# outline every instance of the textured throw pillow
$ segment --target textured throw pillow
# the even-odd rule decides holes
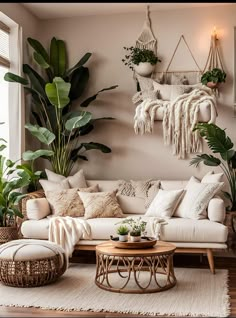
[[[51,214],[51,212],[48,200],[45,198],[34,198],[36,199],[31,199],[27,200],[26,204],[27,218],[33,220],[39,220],[44,218],[50,214]]]
[[[156,180],[158,181],[150,181],[151,185],[148,190],[147,195],[147,197],[145,199],[145,204],[144,202],[145,208],[146,210],[150,205],[157,194],[160,188],[160,184],[161,184],[160,180]]]
[[[127,196],[131,196],[134,197],[135,195],[135,188],[134,190],[133,186],[130,181],[123,180],[119,180],[118,193],[118,194]]]
[[[45,194],[50,206],[53,216],[63,216],[80,217],[84,215],[84,206],[79,194],[82,193],[79,191],[93,192],[97,192],[98,190],[98,185],[97,185],[89,187],[76,189],[78,188],[61,190],[57,191],[46,191]]]
[[[184,196],[176,210],[174,216],[193,219],[203,219],[207,218],[207,214],[206,209],[209,202],[218,191],[222,188],[224,184],[223,182],[219,183],[205,183],[195,182],[192,177],[186,187]]]
[[[159,190],[156,196],[149,207],[145,215],[146,216],[158,217],[163,218],[170,218],[173,214],[184,191],[183,189],[177,190],[165,190],[159,189]]]
[[[189,83],[189,82],[185,75],[180,74],[176,73],[172,73],[171,76],[171,84],[174,85],[188,85]]]
[[[85,179],[83,170],[82,169],[80,170],[72,176],[70,176],[66,177],[56,173],[47,169],[45,169],[46,174],[49,181],[56,182],[60,182],[66,180],[68,180],[70,188],[85,187],[83,188],[87,187],[87,184]]]
[[[134,190],[135,196],[138,197],[143,198],[147,197],[148,193],[148,189],[151,187],[151,183],[152,179],[148,179],[150,180],[146,180],[136,181],[132,180],[130,181],[132,186]]]
[[[171,85],[171,96],[170,100],[173,101],[181,95],[188,93],[190,93],[192,89],[193,88],[189,85]]]
[[[44,192],[52,190],[58,190],[69,189],[70,187],[68,180],[66,180],[66,179],[62,181],[54,182],[47,180],[44,179],[40,179],[39,182],[41,185],[44,191]]]
[[[159,91],[158,98],[162,100],[167,100],[167,101],[171,100],[171,91],[172,87],[171,86],[173,85],[164,84],[160,84],[154,81],[153,80],[153,84],[154,90]]]
[[[125,217],[116,197],[116,192],[118,191],[113,191],[111,192],[106,192],[90,193],[80,192],[80,197],[83,203],[85,209],[85,213],[84,215],[85,219],[96,218],[109,218],[114,217],[118,218],[121,217]]]

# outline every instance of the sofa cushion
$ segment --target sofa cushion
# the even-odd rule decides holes
[[[60,182],[64,180],[68,180],[71,189],[72,188],[76,188],[80,187],[84,188],[88,186],[87,185],[84,174],[83,169],[80,170],[73,175],[71,176],[66,177],[62,175],[56,173],[47,169],[45,169],[46,174],[49,181],[56,182],[56,183]]]
[[[172,242],[212,243],[225,243],[227,239],[228,229],[225,225],[205,219],[201,220],[197,220],[178,218],[173,217],[168,220],[168,224],[163,226],[161,230],[161,240]],[[116,230],[119,225],[118,222],[123,220],[120,218],[97,218],[87,220],[91,227],[92,239],[97,240],[105,240],[110,238],[110,235],[116,236]],[[46,218],[41,220],[28,220],[23,222],[21,230],[22,233],[25,238],[46,239],[48,238],[49,223],[49,219]],[[150,217],[143,216],[143,220],[148,221],[147,228],[147,235],[151,236],[150,223],[149,224]],[[126,217],[134,215],[127,214]]]
[[[158,193],[157,194],[148,209],[145,214],[145,216],[150,216],[164,218],[170,218],[174,213],[174,211],[177,206],[182,194],[183,194],[184,189],[176,190],[165,190],[159,189]]]
[[[181,189],[185,188],[188,182],[189,181],[183,180],[185,181],[171,180],[163,180],[165,181],[161,181],[161,183],[160,188],[164,190],[174,190]]]
[[[61,181],[55,182],[44,179],[39,179],[39,183],[40,183],[44,191],[57,190],[69,189],[70,187],[70,185],[67,179]]]
[[[123,212],[127,214],[144,214],[145,212],[145,202],[144,198],[134,197],[118,194],[117,195],[117,199]]]
[[[226,215],[226,210],[224,202],[221,198],[217,197],[211,199],[208,205],[208,219],[214,222],[218,222],[223,223]]]
[[[36,198],[34,199],[30,199],[26,201],[26,208],[27,218],[29,219],[38,220],[42,219],[51,214],[51,211],[49,203],[47,199],[45,198]]]
[[[102,192],[92,193],[80,192],[79,194],[84,206],[85,211],[84,215],[85,219],[95,218],[122,217],[123,217],[123,212],[118,202],[116,196],[116,192],[118,191],[113,191],[111,192]]]

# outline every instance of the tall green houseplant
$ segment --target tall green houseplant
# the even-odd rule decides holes
[[[95,142],[80,142],[80,137],[90,133],[94,128],[96,121],[103,119],[114,119],[111,117],[93,118],[91,113],[80,109],[89,106],[97,97],[101,92],[115,89],[117,85],[102,89],[95,94],[80,103],[81,108],[76,111],[72,111],[72,104],[82,96],[88,84],[89,78],[89,69],[83,65],[91,58],[91,53],[87,53],[71,68],[67,68],[67,53],[64,41],[53,37],[50,44],[49,53],[40,42],[32,38],[27,39],[28,44],[33,48],[33,61],[39,65],[42,72],[37,72],[34,68],[27,64],[23,64],[23,71],[27,78],[25,78],[9,72],[5,73],[5,80],[22,84],[26,92],[31,95],[31,112],[34,119],[34,123],[25,124],[25,128],[51,151],[48,156],[39,154],[42,150],[24,152],[23,159],[28,161],[40,156],[49,160],[51,163],[53,171],[62,175],[68,176],[78,159],[88,160],[84,152],[95,149],[102,151],[104,153],[110,153],[111,149],[103,144]]]
[[[203,137],[213,154],[217,154],[217,157],[210,154],[202,154],[197,156],[191,160],[190,165],[198,166],[201,162],[208,166],[219,166],[223,171],[227,179],[229,184],[230,192],[223,192],[226,198],[230,200],[231,204],[228,208],[229,211],[236,211],[236,151],[233,149],[234,145],[230,138],[226,134],[225,130],[221,129],[221,128],[214,124],[200,123],[193,129],[199,131],[201,137]]]

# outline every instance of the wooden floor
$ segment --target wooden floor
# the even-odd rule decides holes
[[[102,317],[106,318],[113,317],[137,317],[137,315],[125,314],[106,313],[80,312],[67,312],[51,310],[45,310],[33,308],[0,307],[0,317],[87,317]],[[215,257],[215,263],[216,269],[229,269],[229,292],[231,300],[231,313],[229,317],[236,317],[236,257]],[[195,255],[175,255],[174,259],[174,263],[175,267],[187,267],[208,268],[207,260],[205,256]],[[84,254],[80,252],[80,257],[76,256],[71,259],[72,262],[87,263],[95,263],[95,256],[94,252],[84,252]],[[147,316],[141,315],[139,317],[149,317],[151,316]]]

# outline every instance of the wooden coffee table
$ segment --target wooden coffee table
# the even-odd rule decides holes
[[[114,247],[111,242],[103,243],[96,246],[96,273],[95,282],[97,286],[105,290],[120,293],[152,293],[166,290],[175,286],[176,282],[176,278],[174,272],[173,261],[173,257],[176,246],[172,244],[160,241],[153,247],[144,249],[126,249]]]

